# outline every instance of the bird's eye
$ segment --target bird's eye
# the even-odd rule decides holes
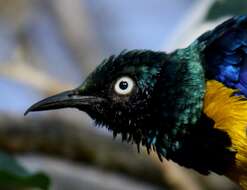
[[[114,89],[117,94],[122,95],[126,95],[132,92],[132,91],[134,87],[134,81],[129,77],[126,76],[124,77],[119,78],[115,84],[115,85]]]

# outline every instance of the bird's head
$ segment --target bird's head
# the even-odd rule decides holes
[[[157,129],[161,122],[165,125],[167,124],[160,120],[163,116],[171,118],[169,114],[173,112],[172,103],[172,97],[176,100],[176,94],[174,90],[168,89],[169,85],[173,84],[178,72],[177,67],[166,67],[167,56],[164,52],[142,51],[135,50],[135,51],[122,52],[119,56],[112,56],[101,63],[87,78],[82,85],[75,89],[67,91],[45,99],[35,104],[28,109],[26,113],[33,111],[39,111],[66,108],[76,108],[89,114],[99,125],[106,126],[109,130],[113,131],[114,136],[118,134],[122,135],[123,140],[134,142],[139,145],[141,143],[149,147],[156,143]],[[184,91],[180,90],[180,97]],[[163,104],[166,100],[171,102]],[[181,89],[174,86],[172,86],[176,89]],[[170,99],[165,100],[169,96]]]
[[[122,133],[122,135],[127,137],[131,131],[138,128],[138,130],[147,122],[149,122],[152,111],[154,108],[152,98],[159,75],[166,58],[166,54],[161,52],[143,51],[131,51],[127,52],[123,52],[117,56],[112,56],[102,62],[86,79],[80,87],[76,88],[45,99],[35,104],[28,109],[26,113],[33,111],[39,111],[66,108],[76,108],[87,113],[95,120],[97,124],[103,125],[114,131],[114,134]]]

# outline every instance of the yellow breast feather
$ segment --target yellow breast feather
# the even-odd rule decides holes
[[[207,82],[207,88],[204,101],[204,113],[209,117],[214,120],[215,124],[214,127],[221,130],[226,132],[230,137],[232,142],[232,146],[228,148],[236,151],[236,160],[235,164],[229,169],[226,175],[227,176],[234,181],[240,184],[241,187],[245,190],[247,190],[247,99],[243,96],[233,96],[232,94],[237,91],[227,87],[226,87],[221,83],[215,80],[211,80]]]

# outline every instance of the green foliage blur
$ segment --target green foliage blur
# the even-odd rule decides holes
[[[221,17],[225,16],[234,15],[243,15],[247,13],[247,1],[245,0],[217,0],[212,6],[207,15],[206,19],[209,20],[214,20]]]
[[[33,188],[37,188],[43,190],[47,190],[49,189],[50,181],[48,177],[45,174],[41,173],[35,173],[33,174],[27,170],[22,166],[13,158],[5,153],[1,152],[0,153],[0,188],[9,189],[13,188],[18,190],[19,189],[28,188],[32,187]]]

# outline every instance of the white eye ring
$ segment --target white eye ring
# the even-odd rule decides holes
[[[133,79],[129,78],[131,77],[125,76],[120,78],[119,78],[115,84],[114,89],[117,94],[122,95],[126,95],[132,92],[132,91],[134,87],[134,83]]]

